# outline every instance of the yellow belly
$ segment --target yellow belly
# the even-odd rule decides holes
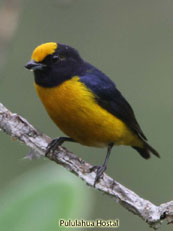
[[[141,142],[136,135],[134,135],[132,131],[128,129],[124,122],[120,120],[98,105],[95,100],[92,92],[87,89],[84,84],[80,82],[77,76],[71,79],[66,81],[57,87],[47,88],[42,87],[36,84],[35,85],[36,90],[48,113],[57,126],[66,134],[70,137],[82,144],[89,146],[103,146],[107,145],[112,142],[118,145],[122,145],[141,146]]]

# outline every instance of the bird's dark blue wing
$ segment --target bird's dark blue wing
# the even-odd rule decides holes
[[[142,139],[146,141],[147,139],[141,129],[135,117],[133,110],[129,104],[116,87],[116,85],[104,74],[93,66],[89,64],[85,64],[88,66],[86,71],[84,75],[80,76],[80,81],[82,82],[90,89],[94,92],[96,100],[101,107],[102,107],[121,120],[136,134]]]

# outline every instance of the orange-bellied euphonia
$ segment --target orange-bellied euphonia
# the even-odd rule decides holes
[[[135,149],[143,158],[148,159],[151,153],[159,157],[158,152],[147,143],[147,139],[140,127],[136,119],[132,108],[116,87],[116,85],[103,73],[98,69],[81,58],[77,50],[67,45],[51,42],[39,46],[34,50],[30,61],[26,64],[26,68],[34,71],[35,85],[36,90],[50,117],[55,123],[69,137],[60,137],[51,141],[47,149],[46,154],[55,149],[65,141],[70,141],[77,142],[84,145],[99,147],[108,147],[107,154],[103,165],[94,167],[97,169],[95,183],[97,182],[102,174],[106,169],[107,163],[111,150],[114,145],[128,145]]]

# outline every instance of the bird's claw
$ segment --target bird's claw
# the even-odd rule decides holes
[[[53,151],[54,152],[57,148],[59,146],[63,143],[64,140],[61,139],[61,137],[57,138],[56,138],[51,141],[48,145],[46,149],[45,156],[46,156],[51,152],[49,151]]]
[[[96,176],[94,182],[94,188],[96,184],[99,180],[103,174],[106,169],[106,166],[102,165],[103,166],[94,166],[90,168],[90,172],[97,170],[96,171]]]

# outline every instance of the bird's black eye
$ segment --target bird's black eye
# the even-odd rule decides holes
[[[52,61],[55,63],[59,61],[60,61],[59,56],[55,55],[52,57]]]
[[[60,54],[58,55],[54,55],[52,58],[53,63],[55,63],[65,60],[65,56],[64,56]]]

